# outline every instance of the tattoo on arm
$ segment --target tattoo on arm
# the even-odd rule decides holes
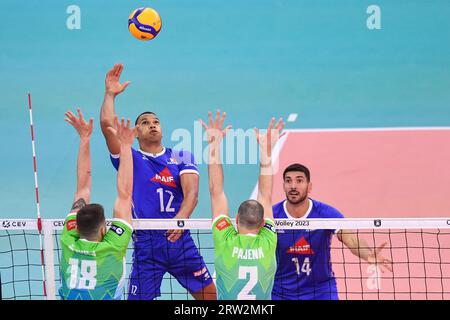
[[[74,202],[72,206],[71,211],[79,210],[85,206],[86,206],[86,201],[82,198],[80,198]]]

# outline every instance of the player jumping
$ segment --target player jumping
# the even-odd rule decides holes
[[[162,130],[160,121],[154,112],[145,112],[138,116],[135,122],[138,127],[137,132],[137,139],[139,143],[140,150],[132,149],[134,169],[133,218],[189,219],[197,203],[199,183],[199,173],[193,157],[190,153],[181,151],[177,152],[162,145]],[[160,296],[160,287],[164,275],[167,271],[174,277],[197,299],[216,299],[215,285],[205,263],[188,231],[178,230],[161,231],[157,230],[135,230],[133,239],[134,243],[134,249],[132,271],[130,279],[128,299],[153,299]],[[111,157],[111,161],[117,170],[120,166],[119,142],[115,135],[111,134],[108,128],[112,126],[115,115],[114,106],[115,97],[126,89],[129,82],[121,84],[119,80],[123,69],[123,65],[115,65],[107,74],[105,82],[106,90],[101,112],[101,126]]]
[[[61,238],[62,257],[61,262],[61,279],[62,285],[59,291],[61,298],[65,300],[109,300],[122,298],[126,270],[125,261],[126,250],[132,235],[131,216],[131,199],[133,184],[133,167],[131,149],[135,133],[130,127],[130,121],[125,125],[123,119],[119,125],[117,118],[115,120],[116,126],[110,130],[119,141],[119,151],[122,161],[117,177],[117,184],[118,196],[115,202],[113,214],[114,219],[110,228],[107,232],[103,206],[96,204],[90,204],[91,184],[90,138],[93,128],[93,119],[86,123],[80,110],[78,108],[78,118],[70,111],[66,113],[66,121],[74,127],[80,136],[80,142],[77,166],[77,189],[72,208],[66,219]]]
[[[208,170],[213,222],[213,234],[215,250],[215,264],[217,279],[218,299],[241,300],[270,300],[276,267],[276,259],[275,254],[277,239],[271,206],[272,188],[272,178],[271,155],[272,147],[278,139],[284,124],[279,120],[273,130],[274,117],[271,121],[266,134],[261,136],[255,128],[257,138],[261,151],[259,186],[258,200],[245,200],[239,207],[236,219],[237,231],[230,220],[227,199],[224,190],[224,180],[220,154],[221,142],[230,126],[222,130],[224,120],[226,115],[217,111],[214,122],[209,112],[209,126],[202,121],[201,122],[206,131],[209,145],[209,155]]]

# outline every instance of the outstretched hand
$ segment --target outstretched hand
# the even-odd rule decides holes
[[[76,130],[78,133],[81,139],[89,139],[92,133],[93,129],[93,118],[90,118],[89,122],[86,122],[80,109],[78,108],[77,107],[78,118],[70,111],[65,112],[65,117],[66,115],[65,121],[72,125]]]
[[[200,118],[199,121],[205,130],[207,135],[207,140],[209,144],[219,144],[225,136],[227,131],[233,126],[229,125],[222,129],[224,121],[226,117],[226,113],[224,112],[220,116],[220,110],[217,109],[215,119],[213,120],[211,112],[208,112],[209,126],[202,120]]]
[[[126,123],[125,125],[125,121],[122,117],[120,124],[117,115],[114,119],[114,123],[115,127],[109,127],[107,128],[110,132],[114,134],[120,142],[121,145],[132,145],[135,137],[136,135],[136,130],[138,127],[138,125],[132,129],[130,126],[131,123],[129,118]]]
[[[281,133],[285,125],[281,118],[276,122],[274,129],[273,126],[276,118],[272,118],[269,123],[267,130],[264,134],[259,134],[259,129],[255,128],[254,129],[257,140],[261,150],[261,154],[269,158],[271,157],[273,148],[278,141],[285,133]]]
[[[373,264],[379,265],[382,267],[381,271],[384,272],[383,268],[387,269],[388,271],[392,272],[392,261],[382,256],[381,252],[384,247],[386,246],[387,242],[385,242],[378,247],[369,255],[368,254],[367,261],[368,263]]]
[[[122,85],[120,82],[120,77],[124,67],[123,66],[122,64],[117,64],[110,70],[109,70],[106,76],[105,82],[106,92],[114,95],[115,96],[120,93],[123,92],[130,83],[130,81],[125,81]]]

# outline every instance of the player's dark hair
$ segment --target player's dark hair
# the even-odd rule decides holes
[[[139,115],[138,116],[135,121],[135,125],[137,125],[139,119],[142,115],[146,114],[150,114],[156,116],[157,116],[156,113],[150,111],[146,111],[144,112]]]
[[[264,209],[262,205],[258,201],[254,200],[247,200],[242,202],[238,210],[239,224],[243,226],[248,229],[255,229],[259,228],[262,224],[264,219]]]
[[[77,213],[76,221],[77,223],[77,228],[79,232],[81,237],[89,239],[94,239],[97,237],[99,229],[104,226],[105,222],[104,208],[99,204],[89,204],[80,209]]]
[[[309,169],[305,166],[298,163],[295,163],[290,165],[284,170],[283,175],[283,180],[284,180],[287,173],[290,172],[296,171],[297,172],[303,172],[305,175],[308,183],[309,181],[310,183],[310,173]]]

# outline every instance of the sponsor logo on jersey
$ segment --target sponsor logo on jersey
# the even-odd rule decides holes
[[[154,182],[159,183],[166,186],[172,187],[176,187],[176,184],[174,178],[168,168],[167,167],[159,173],[157,174],[152,178],[150,180]]]
[[[67,230],[70,231],[76,228],[77,224],[76,225],[76,220],[74,219],[67,221],[66,226],[67,224]]]
[[[198,277],[206,273],[207,271],[207,269],[208,268],[204,267],[202,269],[193,273],[194,277]]]
[[[197,168],[197,165],[193,163],[184,163],[185,167],[190,167]]]
[[[117,234],[117,235],[122,236],[123,232],[124,234],[124,229],[120,227],[113,224],[110,229],[111,230]]]
[[[216,228],[220,231],[221,231],[226,228],[230,226],[230,225],[228,221],[228,219],[224,218],[216,224]]]
[[[80,250],[75,247],[76,246],[72,244],[68,246],[69,250],[73,251],[73,252],[85,255],[87,255],[91,256],[96,257],[96,252],[94,251]]]
[[[273,225],[269,223],[267,223],[264,225],[264,229],[265,228],[275,233],[276,231]]]
[[[287,253],[292,254],[302,254],[309,255],[314,254],[314,252],[311,247],[311,246],[306,240],[304,237],[301,237],[296,243],[287,250]]]
[[[178,165],[178,163],[176,159],[174,158],[169,158],[169,160],[167,162],[168,165]]]

